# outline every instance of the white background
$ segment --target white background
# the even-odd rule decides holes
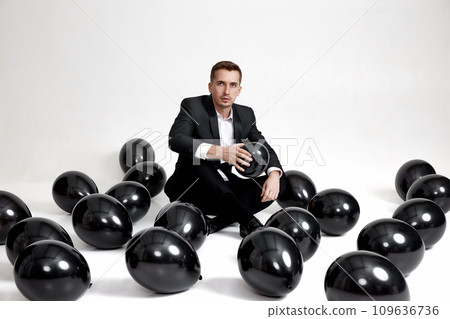
[[[237,267],[236,256],[240,240],[237,225],[211,236],[199,251],[203,280],[184,293],[162,297],[147,291],[132,280],[125,267],[124,250],[100,251],[86,245],[74,234],[69,215],[58,208],[51,197],[51,185],[59,174],[68,170],[79,170],[91,176],[102,193],[124,177],[118,163],[118,152],[125,141],[141,132],[152,132],[149,140],[156,149],[156,160],[171,175],[177,155],[167,149],[167,135],[183,97],[207,94],[210,67],[219,60],[230,60],[239,64],[243,71],[242,93],[236,102],[252,106],[258,119],[257,126],[277,149],[285,169],[300,169],[312,178],[318,190],[335,187],[350,191],[361,205],[361,217],[354,229],[342,237],[322,237],[321,248],[305,265],[301,281],[295,292],[268,305],[326,303],[323,282],[327,267],[341,254],[355,249],[358,232],[370,221],[390,216],[402,201],[395,192],[394,180],[397,169],[406,161],[416,158],[428,160],[441,175],[450,176],[449,156],[450,80],[450,2],[445,0],[241,1],[186,1],[48,0],[34,1],[0,0],[0,189],[10,191],[24,200],[35,216],[51,218],[64,226],[90,265],[93,287],[81,300],[89,303],[116,299],[122,301],[150,300],[154,312],[168,304],[220,306],[223,312],[246,300],[272,300],[253,292],[242,280]],[[445,257],[450,247],[449,235],[445,234],[442,240],[426,254],[422,264],[407,279],[414,303],[444,301],[449,282]],[[15,287],[11,268],[2,245],[0,249],[0,300],[25,300]],[[169,199],[162,193],[154,198],[149,214],[134,226],[135,232],[151,225],[159,210]],[[274,204],[258,215],[263,222],[280,207]],[[305,141],[314,142],[315,152],[302,147]]]

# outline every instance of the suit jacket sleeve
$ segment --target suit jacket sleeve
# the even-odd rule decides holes
[[[196,123],[192,113],[192,109],[185,99],[182,101],[179,113],[175,119],[169,133],[169,148],[173,151],[185,155],[191,155],[191,157],[200,143],[193,138]]]
[[[199,97],[197,98],[187,98],[182,101],[179,114],[176,117],[169,133],[169,148],[173,151],[178,153],[184,156],[193,157],[198,147],[203,143],[218,144],[218,140],[213,140],[210,132],[209,131],[209,118],[203,107],[205,97]]]

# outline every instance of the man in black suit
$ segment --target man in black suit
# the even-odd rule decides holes
[[[254,112],[251,108],[234,103],[242,88],[240,85],[242,76],[239,66],[229,61],[222,61],[213,66],[208,87],[211,95],[187,98],[182,101],[180,111],[173,124],[169,134],[169,148],[180,154],[174,172],[165,185],[165,192],[171,201],[178,200],[194,204],[206,215],[217,215],[213,219],[207,218],[210,233],[215,232],[235,222],[240,222],[240,233],[243,237],[263,225],[254,215],[271,204],[285,187],[285,183],[282,168],[276,154],[256,127]],[[263,143],[269,151],[270,157],[267,170],[264,175],[249,179],[243,179],[232,173],[232,166],[243,172],[243,166],[249,166],[248,161],[252,160],[250,153],[242,148],[244,140]]]

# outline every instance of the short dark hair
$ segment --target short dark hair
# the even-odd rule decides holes
[[[215,73],[217,70],[224,69],[230,71],[238,71],[239,75],[239,83],[241,83],[242,77],[242,72],[239,66],[236,64],[230,61],[221,61],[217,63],[212,67],[210,77],[210,81],[212,84],[215,74]]]

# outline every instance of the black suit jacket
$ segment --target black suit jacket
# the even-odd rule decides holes
[[[181,109],[172,126],[169,135],[169,146],[172,151],[179,153],[178,160],[173,174],[166,183],[165,192],[171,198],[177,197],[189,187],[196,179],[193,167],[194,163],[199,161],[197,158],[194,162],[194,154],[198,146],[204,142],[213,144],[220,145],[220,140],[217,115],[212,99],[212,95],[206,95],[184,99],[181,104]],[[270,154],[270,158],[268,167],[277,167],[282,169],[281,165],[275,152],[265,140],[261,132],[257,129],[255,116],[253,110],[249,107],[237,104],[232,104],[233,114],[234,136],[237,144],[247,139],[252,142],[262,142],[267,148]],[[207,163],[216,167],[220,164],[220,160],[208,160]]]

